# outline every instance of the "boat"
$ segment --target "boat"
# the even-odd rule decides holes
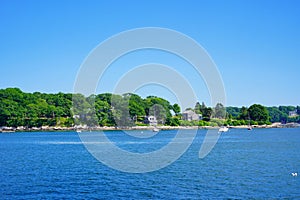
[[[155,132],[159,132],[159,129],[156,127],[154,127],[152,131]]]
[[[291,173],[293,177],[294,177],[298,176],[298,173],[296,171],[295,173]]]
[[[226,132],[230,129],[229,128],[224,126],[224,127],[219,128],[219,132]]]
[[[250,115],[248,111],[248,128],[246,129],[251,130],[252,130],[252,127],[250,121]]]

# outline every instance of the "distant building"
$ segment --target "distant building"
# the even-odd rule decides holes
[[[147,124],[149,124],[151,126],[156,126],[157,124],[157,120],[155,116],[149,116],[145,117],[144,123]]]
[[[297,117],[298,116],[297,111],[298,110],[293,110],[295,111],[290,111],[289,113],[289,117]]]
[[[80,115],[73,115],[74,120],[75,119],[79,119],[80,117]]]
[[[190,110],[187,110],[183,112],[182,115],[182,119],[188,121],[200,120],[202,119],[202,115],[198,114],[197,115],[194,111]]]

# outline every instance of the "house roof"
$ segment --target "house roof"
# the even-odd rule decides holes
[[[195,114],[195,112],[191,110],[187,110],[182,113],[186,114]]]

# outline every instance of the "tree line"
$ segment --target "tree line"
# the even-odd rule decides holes
[[[225,108],[220,102],[214,107],[209,107],[202,103],[197,102],[194,108],[187,108],[202,116],[202,120],[190,121],[185,121],[181,119],[182,110],[178,104],[170,104],[170,102],[160,97],[150,96],[143,98],[136,94],[129,93],[121,95],[108,93],[93,95],[86,97],[81,94],[61,93],[53,94],[39,93],[41,92],[28,93],[24,92],[17,88],[0,89],[0,126],[18,127],[19,126],[29,127],[54,126],[70,127],[79,124],[85,124],[89,126],[113,126],[124,127],[137,125],[144,126],[144,121],[146,116],[152,115],[156,117],[158,124],[174,126],[184,125],[185,126],[193,125],[200,126],[237,125],[258,124],[269,124],[275,122],[280,122],[284,123],[293,122],[300,122],[300,106],[292,106],[267,107],[257,104],[251,105],[249,108],[245,107],[229,107]],[[296,111],[296,115],[290,117],[288,113],[292,111]]]

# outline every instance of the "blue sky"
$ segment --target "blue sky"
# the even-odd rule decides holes
[[[194,39],[205,48],[217,65],[223,79],[227,98],[227,105],[248,106],[254,103],[260,103],[266,105],[300,105],[300,98],[298,84],[300,69],[300,1],[252,1],[248,0],[240,1],[114,1],[18,1],[1,0],[0,5],[0,63],[1,71],[0,88],[17,87],[27,92],[72,92],[75,79],[81,64],[91,50],[104,40],[120,32],[135,28],[148,27],[160,27],[172,29],[183,33]],[[172,56],[151,52],[146,55],[137,53],[135,59],[140,60],[134,64],[156,60],[168,63],[179,71],[186,72],[182,62],[172,58]],[[176,101],[170,92],[155,86],[150,86],[137,92],[141,95],[153,94],[168,98],[172,103]],[[209,101],[209,95],[201,79],[195,86],[198,91],[197,96],[200,101]],[[98,92],[110,91],[110,81],[123,74],[112,73],[107,75],[106,81]],[[115,72],[123,66],[133,66],[130,55],[116,66]]]

